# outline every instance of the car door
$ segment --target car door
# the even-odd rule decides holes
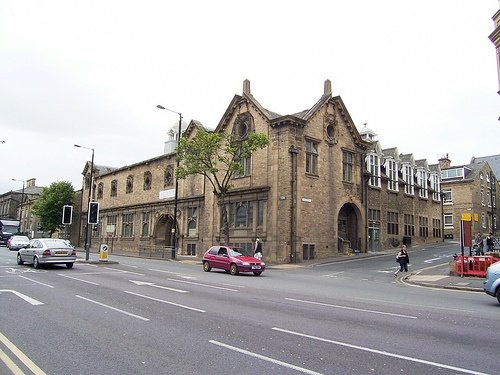
[[[41,251],[42,249],[42,245],[40,241],[35,239],[29,249],[30,250],[30,254],[31,260],[36,254],[41,255],[40,249]]]
[[[216,258],[216,262],[217,264],[216,268],[219,268],[225,270],[229,270],[230,264],[229,254],[229,250],[226,247],[222,246],[219,249],[217,254],[215,258]]]

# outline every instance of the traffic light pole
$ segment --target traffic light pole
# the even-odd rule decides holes
[[[92,148],[87,147],[75,144],[74,146],[79,148],[83,148],[92,151],[91,166],[90,174],[89,189],[87,209],[87,218],[85,240],[85,246],[84,246],[86,254],[86,261],[90,260],[89,259],[90,243],[90,228],[89,224],[90,210],[90,204],[92,195],[93,185],[93,181],[94,159],[94,149]]]
[[[90,260],[89,259],[90,249],[90,226],[89,222],[90,216],[90,205],[93,187],[93,180],[94,158],[94,149],[92,149],[91,169],[90,174],[89,195],[88,199],[87,214],[86,235],[85,243],[86,261]]]

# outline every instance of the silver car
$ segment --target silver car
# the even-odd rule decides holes
[[[77,257],[76,250],[70,245],[68,241],[62,239],[42,238],[32,239],[26,247],[19,250],[17,254],[17,264],[22,266],[25,262],[33,264],[34,268],[39,268],[43,265],[50,264],[65,264],[68,268],[72,268]]]
[[[11,250],[18,250],[28,245],[30,240],[27,236],[19,235],[14,235],[8,240],[7,245],[10,251]]]
[[[485,293],[491,296],[496,297],[500,304],[500,261],[490,265],[487,270],[486,279],[483,284],[483,289]]]

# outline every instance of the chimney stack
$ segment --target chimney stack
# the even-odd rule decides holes
[[[250,85],[250,81],[247,79],[245,79],[243,83],[243,95],[251,95]]]
[[[328,95],[331,96],[332,92],[332,90],[331,81],[327,79],[324,83],[324,95]]]

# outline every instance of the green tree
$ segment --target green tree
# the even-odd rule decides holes
[[[205,176],[212,186],[214,194],[218,200],[221,216],[221,238],[225,238],[225,243],[229,244],[229,228],[227,210],[225,198],[231,187],[231,179],[236,175],[241,175],[244,171],[244,163],[256,150],[265,148],[269,143],[269,139],[265,134],[252,132],[242,139],[236,135],[223,132],[210,132],[201,130],[191,139],[181,138],[176,153],[179,166],[176,171],[176,178],[183,179],[188,176],[198,174]]]
[[[32,209],[33,213],[40,218],[40,223],[43,230],[49,232],[51,237],[55,231],[63,228],[62,221],[62,207],[67,204],[72,206],[74,198],[74,190],[72,184],[69,182],[54,182],[47,188],[43,188],[39,198],[34,203]]]

